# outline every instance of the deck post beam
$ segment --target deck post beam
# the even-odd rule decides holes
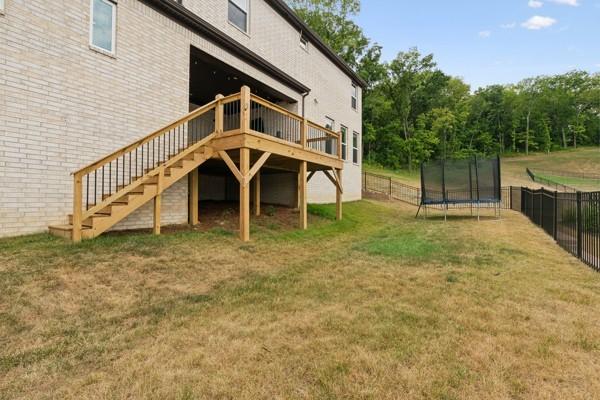
[[[71,238],[73,242],[80,242],[82,237],[82,212],[83,202],[82,198],[83,194],[82,185],[82,180],[81,175],[75,173],[74,178],[74,186],[73,209],[72,230],[72,234]]]
[[[190,190],[189,199],[189,223],[193,226],[198,225],[199,221],[199,172],[197,168],[190,173],[189,178],[190,182],[189,186]]]
[[[160,235],[161,233],[161,199],[162,195],[158,193],[158,195],[154,197],[154,201],[153,220],[154,221],[153,226],[153,234],[156,235]]]
[[[240,148],[240,173],[243,179],[239,180],[240,193],[239,200],[240,201],[239,210],[240,239],[244,242],[250,241],[250,187],[249,182],[245,179],[249,172],[250,168],[250,149],[246,148]]]
[[[160,170],[158,175],[157,194],[154,198],[153,202],[153,235],[161,235],[161,212],[162,194],[163,188],[164,168],[163,166]]]
[[[298,191],[299,195],[298,197],[299,209],[300,229],[305,230],[307,229],[307,161],[301,161],[298,176]]]
[[[261,174],[260,170],[258,170],[255,175],[253,179],[254,185],[254,199],[253,197],[254,215],[256,216],[260,216],[261,214],[261,192],[260,194],[261,188]]]
[[[242,86],[240,93],[240,130],[242,134],[250,132],[250,120],[251,98],[251,92],[249,86]]]
[[[225,97],[221,94],[217,94],[219,95],[216,95],[215,100],[217,100],[217,103],[215,107],[215,130],[216,134],[223,133],[224,129],[224,117],[222,99]]]
[[[339,221],[343,220],[342,219],[342,204],[343,200],[342,171],[341,169],[337,169],[336,168],[335,173],[337,177],[338,185],[336,185],[336,219]]]

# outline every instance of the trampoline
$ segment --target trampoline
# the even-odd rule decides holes
[[[421,164],[421,198],[417,218],[422,208],[427,216],[427,207],[444,208],[444,216],[446,220],[449,207],[471,205],[471,214],[476,207],[478,220],[481,205],[494,206],[496,216],[500,217],[501,203],[501,189],[500,158],[482,159],[475,156],[471,159],[459,160],[445,160],[433,161]]]

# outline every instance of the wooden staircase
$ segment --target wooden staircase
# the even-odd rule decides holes
[[[273,168],[298,173],[298,196],[300,227],[306,230],[307,222],[307,181],[318,171],[323,171],[336,187],[337,218],[341,220],[342,172],[343,167],[341,135],[254,95],[246,85],[239,92],[226,97],[220,95],[213,101],[139,140],[73,173],[73,212],[68,217],[68,224],[49,227],[49,232],[76,242],[99,236],[152,200],[154,204],[154,234],[160,234],[162,193],[190,173],[191,190],[189,215],[191,224],[197,224],[197,209],[198,167],[211,158],[220,158],[239,182],[240,194],[240,238],[244,241],[249,240],[250,206],[250,183],[255,184],[254,201],[258,211],[260,204],[260,170],[269,159]],[[251,168],[252,151],[257,159]]]
[[[49,233],[75,241],[97,237],[112,227],[145,204],[153,200],[160,214],[160,198],[162,193],[181,179],[185,177],[213,156],[213,150],[209,145],[216,133],[219,121],[215,120],[216,106],[224,100],[220,98],[134,143],[74,173],[74,212],[68,216],[68,224],[49,227]],[[200,122],[204,123],[204,129],[198,133],[197,126]]]

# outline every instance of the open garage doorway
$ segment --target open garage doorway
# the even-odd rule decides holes
[[[214,100],[218,94],[226,96],[240,92],[242,86],[249,86],[252,93],[293,112],[299,112],[297,101],[214,57],[192,46],[190,52],[189,103],[191,111]],[[206,161],[198,170],[198,183],[195,189],[190,175],[190,200],[194,190],[199,191],[193,198],[198,198],[197,213],[201,224],[217,220],[215,214],[223,215],[237,220],[239,204],[239,183],[225,163],[219,158]],[[297,170],[277,164],[277,157],[274,156],[261,170],[260,183],[258,187],[260,191],[260,202],[266,207],[271,206],[293,209],[297,207]],[[251,154],[253,161],[261,154]],[[253,182],[251,191],[255,191],[257,186]],[[193,212],[190,208],[190,223]],[[192,200],[189,207],[194,207]]]

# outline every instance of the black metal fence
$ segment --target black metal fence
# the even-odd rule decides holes
[[[365,172],[363,172],[363,191],[378,194],[386,197],[392,200],[396,200],[408,203],[417,206],[421,205],[421,189],[417,187],[412,186],[402,183],[391,177]],[[501,201],[500,205],[502,209],[511,209],[511,204],[510,187],[501,187]],[[449,209],[459,209],[472,208],[474,204],[457,202],[449,202],[447,205]],[[446,191],[446,197],[451,199],[455,197],[464,195],[464,193],[457,191]],[[497,207],[497,203],[486,203],[482,202],[479,206],[481,208],[492,208]],[[428,204],[428,207],[441,209],[446,207],[446,204]]]
[[[540,189],[536,190],[523,187],[502,187],[501,194],[501,208],[514,210],[522,213],[556,240],[560,246],[596,270],[600,272],[600,192],[563,192]],[[363,191],[377,194],[390,199],[404,202],[417,206],[421,204],[420,189],[400,182],[391,177],[364,172],[363,177]],[[450,208],[469,208],[468,204],[454,204]]]
[[[600,192],[561,192],[544,189],[533,190],[528,188],[520,188],[521,196],[520,211],[555,239],[559,245],[596,270],[600,271]]]
[[[537,169],[531,171],[536,175],[554,176],[561,177],[567,177],[580,179],[585,180],[597,181],[600,182],[600,174],[596,173],[583,172],[565,171],[559,171],[553,170],[541,169],[535,168]]]
[[[551,179],[541,176],[537,173],[526,167],[526,171],[532,181],[539,183],[546,186],[552,187],[559,191],[564,192],[577,192],[577,189],[570,186],[559,183]]]

